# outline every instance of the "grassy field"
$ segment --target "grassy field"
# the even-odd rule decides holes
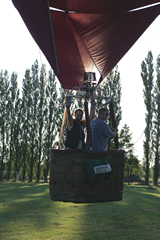
[[[92,240],[104,240],[121,239],[148,240],[146,239],[156,240],[160,240],[160,187],[149,188],[148,186],[134,185],[125,185],[123,200],[119,202],[115,202],[87,204],[80,204],[57,202],[51,201],[49,197],[49,189],[48,184],[40,183],[8,183],[0,182],[0,240],[39,240],[43,239],[66,240],[83,240],[87,239]]]

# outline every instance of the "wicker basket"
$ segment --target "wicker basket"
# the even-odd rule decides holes
[[[49,187],[51,200],[58,201],[80,203],[92,203],[97,202],[118,201],[122,200],[123,194],[124,165],[125,159],[124,150],[111,150],[104,153],[99,153],[91,151],[85,150],[62,150],[52,149],[50,165],[50,182]],[[85,161],[93,158],[100,159],[106,158],[112,169],[112,173],[109,177],[109,182],[104,181],[104,174],[99,175],[95,180],[90,180],[83,163]]]

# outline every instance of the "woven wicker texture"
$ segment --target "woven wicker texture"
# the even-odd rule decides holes
[[[50,168],[50,182],[49,187],[51,200],[68,202],[81,203],[105,202],[110,201],[118,201],[122,200],[123,194],[123,187],[124,169],[125,155],[123,150],[118,151],[116,150],[111,150],[104,153],[99,153],[86,150],[62,150],[52,149],[51,155]],[[96,159],[102,159],[106,158],[112,169],[112,174],[108,178],[107,182],[104,178],[104,174],[99,175],[96,179],[91,181],[88,176],[85,168],[83,162],[90,159]]]

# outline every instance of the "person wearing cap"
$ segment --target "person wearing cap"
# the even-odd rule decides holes
[[[86,127],[86,120],[81,118],[83,117],[83,110],[80,108],[76,109],[74,114],[74,118],[72,117],[70,109],[71,101],[71,97],[66,97],[67,118],[67,134],[65,144],[66,147],[70,149],[85,149],[86,146],[85,141],[85,137],[84,130]],[[95,103],[93,100],[91,103],[91,110],[90,119],[91,121],[94,117],[95,111]]]
[[[109,127],[105,121],[107,120],[109,114],[109,110],[107,108],[103,107],[98,110],[98,117],[90,122],[91,133],[92,137],[92,151],[101,152],[105,152],[106,150],[107,143],[107,139],[111,139],[115,137],[117,133],[117,128],[114,128],[112,133]]]

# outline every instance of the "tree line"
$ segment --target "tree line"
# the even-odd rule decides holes
[[[20,96],[17,81],[17,74],[13,72],[10,78],[7,71],[0,71],[0,103],[1,107],[0,120],[0,174],[1,178],[4,170],[6,173],[7,179],[10,179],[11,171],[18,172],[21,180],[24,181],[27,179],[31,182],[34,176],[38,182],[43,175],[44,181],[47,181],[48,172],[49,170],[50,152],[56,141],[60,127],[60,119],[58,116],[63,112],[62,108],[56,106],[48,95],[45,84],[44,74],[47,80],[48,88],[51,93],[53,100],[59,104],[62,100],[63,95],[57,96],[57,84],[54,73],[50,70],[47,76],[45,65],[39,70],[38,62],[37,59],[30,69],[26,69],[22,84],[22,92]]]
[[[30,69],[26,69],[22,84],[21,94],[18,87],[17,78],[17,74],[13,72],[10,78],[7,71],[0,71],[0,103],[1,107],[0,118],[0,180],[5,173],[6,179],[10,180],[11,174],[15,179],[17,171],[19,174],[19,179],[23,181],[27,179],[30,183],[34,178],[38,183],[42,177],[46,183],[49,172],[49,170],[51,147],[57,148],[62,119],[63,118],[64,106],[60,104],[64,101],[65,97],[64,91],[58,83],[54,73],[51,69],[48,74],[44,65],[40,70],[37,59]],[[129,127],[126,123],[119,132],[119,140],[120,148],[126,150],[126,156],[125,175],[129,177],[134,174],[140,175],[141,169],[138,158],[134,154],[134,145],[132,141],[132,136]],[[110,96],[113,96],[116,107],[115,112],[117,127],[122,119],[121,94],[121,89],[120,74],[118,70],[118,66],[116,66],[108,75],[101,85],[101,88],[105,89]],[[76,107],[84,108],[82,99],[73,101],[72,108],[73,112]],[[96,110],[104,104],[104,99],[97,102]],[[108,141],[108,149],[114,149],[113,141]],[[146,165],[146,156],[145,154],[144,165],[145,173],[147,177]],[[61,147],[64,149],[65,131]],[[111,122],[109,118],[109,125],[111,129]],[[49,89],[50,96],[48,93]]]
[[[144,101],[146,109],[145,119],[146,125],[144,132],[145,136],[144,145],[143,143],[144,153],[143,166],[145,173],[145,180],[148,185],[149,181],[150,171],[152,168],[153,172],[153,181],[155,185],[158,183],[159,172],[160,164],[160,55],[157,56],[156,62],[156,66],[154,68],[153,55],[151,51],[149,51],[144,61],[142,61],[141,68],[141,75],[143,82],[143,89]],[[155,77],[154,75],[155,72]]]

